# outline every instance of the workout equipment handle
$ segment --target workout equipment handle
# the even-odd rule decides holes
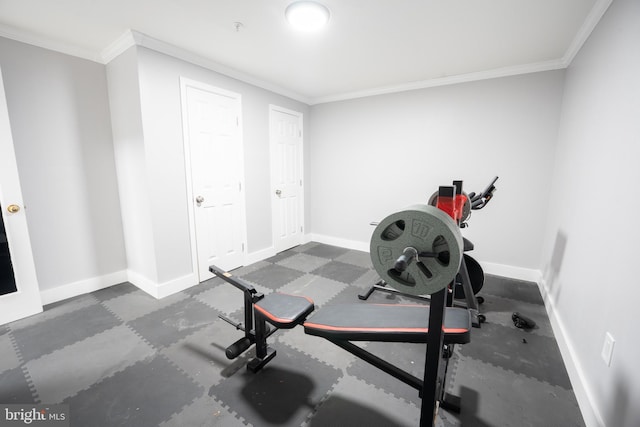
[[[404,249],[403,253],[396,261],[394,265],[394,269],[398,272],[404,272],[411,263],[418,255],[418,253],[416,249],[412,247],[408,247]]]
[[[225,271],[214,265],[212,265],[208,268],[210,272],[221,278],[235,287],[244,292],[248,292],[252,295],[259,295],[254,287],[249,283]]]
[[[477,195],[473,193],[469,196],[471,201],[471,210],[479,210],[486,206],[493,196],[493,193],[496,189],[495,184],[499,177],[495,176],[488,186],[484,189],[482,193]]]

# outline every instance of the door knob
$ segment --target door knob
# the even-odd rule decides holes
[[[18,212],[20,211],[20,207],[18,205],[12,204],[6,207],[8,212],[13,214]]]
[[[275,192],[276,195],[281,196],[282,193],[281,190],[277,189]]]
[[[198,204],[202,204],[200,203],[204,202],[204,197],[202,196],[197,196],[195,199],[195,200]]]

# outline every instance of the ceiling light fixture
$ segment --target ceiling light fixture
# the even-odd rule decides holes
[[[296,1],[286,6],[285,15],[289,23],[296,29],[306,31],[314,31],[320,29],[328,22],[330,15],[329,9],[323,5],[314,1]]]

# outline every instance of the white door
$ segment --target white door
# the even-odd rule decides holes
[[[301,113],[270,105],[270,146],[271,152],[272,224],[275,252],[280,252],[302,243],[303,239],[304,225],[303,174],[303,117]]]
[[[41,312],[42,305],[32,253],[19,180],[2,76],[0,71],[0,207],[1,211],[0,232],[0,284],[3,289],[0,296],[0,325]]]
[[[190,180],[190,209],[192,221],[192,248],[195,252],[194,261],[194,268],[198,273],[200,282],[214,276],[207,269],[213,264],[225,270],[231,270],[244,264],[245,219],[244,198],[242,137],[240,120],[241,114],[241,100],[240,95],[187,79],[181,79],[183,107],[183,122],[187,163],[187,175]]]

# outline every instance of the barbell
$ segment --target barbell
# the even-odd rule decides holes
[[[454,279],[459,270],[463,251],[463,242],[459,227],[451,217],[440,209],[430,205],[413,205],[401,211],[389,215],[376,226],[370,242],[370,254],[373,266],[380,277],[390,286],[402,292],[413,295],[430,295],[448,286]]]

